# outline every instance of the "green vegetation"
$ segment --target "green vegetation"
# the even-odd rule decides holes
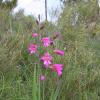
[[[72,2],[64,3],[68,1],[68,0],[64,0],[63,10],[59,18],[58,19],[57,25],[55,25],[50,22],[45,22],[44,26],[45,27],[41,30],[40,31],[35,20],[36,19],[31,16],[24,16],[23,11],[24,10],[21,10],[13,16],[7,9],[0,8],[0,100],[100,100],[100,9],[96,0],[88,0],[85,2],[86,0],[69,0],[72,1]],[[36,56],[30,56],[27,49],[29,44],[32,39],[31,36],[33,32],[36,32],[42,34],[42,33],[47,34],[52,37],[54,36],[54,32],[58,32],[57,31],[61,32],[62,38],[62,39],[63,40],[55,39],[56,46],[65,50],[65,56],[60,59],[56,57],[56,61],[60,61],[64,64],[63,73],[61,77],[57,78],[54,73],[50,72],[50,73],[44,71],[44,70],[41,65]],[[48,78],[44,81],[40,81],[39,78],[41,71],[44,72],[47,77]],[[78,1],[80,2],[75,2],[73,3],[73,1]]]
[[[16,7],[17,3],[17,0],[0,0],[0,8],[4,9],[11,10]]]

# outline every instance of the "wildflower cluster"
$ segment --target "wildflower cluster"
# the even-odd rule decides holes
[[[41,62],[42,63],[43,63],[44,68],[49,69],[50,69],[55,72],[56,72],[59,77],[62,75],[63,65],[63,64],[56,63],[56,65],[53,61],[53,56],[48,52],[47,48],[51,45],[53,44],[53,40],[49,37],[43,37],[39,38],[40,35],[37,33],[33,33],[32,36],[32,38],[36,38],[41,39],[39,41],[41,45],[46,52],[45,53],[41,55],[40,53],[39,58]],[[30,43],[28,49],[28,50],[31,56],[33,54],[39,53],[38,50],[40,46],[35,43]],[[53,49],[52,52],[60,56],[64,56],[64,51],[62,50],[57,49]],[[40,80],[45,80],[45,76],[44,75],[40,75]]]

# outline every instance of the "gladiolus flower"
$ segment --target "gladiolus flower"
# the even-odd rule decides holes
[[[46,77],[44,75],[40,75],[40,80],[42,81],[46,80]]]
[[[46,37],[42,38],[42,40],[44,47],[48,47],[51,43],[51,41],[49,37]]]
[[[55,52],[55,53],[61,56],[65,55],[64,54],[64,51],[63,50],[59,50],[57,49],[53,51]]]
[[[44,56],[41,57],[41,60],[45,61],[44,62],[45,67],[48,68],[51,63],[52,59],[52,57],[47,51],[44,55]]]
[[[37,33],[33,33],[32,36],[33,37],[38,37],[38,34]]]
[[[35,44],[31,44],[33,43],[30,44],[28,49],[30,54],[34,54],[37,50],[37,45]]]
[[[58,76],[61,76],[62,75],[63,65],[61,64],[53,64],[51,67],[53,70],[57,72]]]

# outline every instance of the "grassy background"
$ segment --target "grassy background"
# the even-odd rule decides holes
[[[6,11],[0,10],[0,100],[100,100],[100,45],[100,38],[98,37],[92,38],[88,37],[86,33],[83,30],[83,28],[78,28],[72,29],[71,27],[67,27],[67,30],[62,24],[62,28],[60,25],[56,26],[55,26],[51,23],[46,23],[45,29],[44,29],[39,33],[46,33],[51,36],[52,36],[53,32],[57,31],[57,30],[61,32],[63,37],[62,41],[58,39],[55,40],[55,45],[56,49],[58,47],[65,50],[65,55],[64,57],[60,59],[59,57],[54,56],[55,60],[55,62],[63,63],[64,65],[63,73],[61,78],[56,78],[54,74],[50,71],[45,71],[45,69],[43,69],[41,64],[36,56],[31,56],[29,55],[27,50],[28,44],[32,41],[31,34],[33,32],[39,32],[38,28],[35,21],[31,16],[26,17],[22,15],[21,14],[18,18],[18,14],[15,16],[13,16]],[[41,72],[45,74],[47,76],[47,80],[43,82],[39,81],[39,76]],[[49,52],[51,52],[50,49]]]

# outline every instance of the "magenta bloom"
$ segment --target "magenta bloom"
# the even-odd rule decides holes
[[[29,47],[28,48],[30,54],[34,54],[37,50],[37,45],[35,44],[30,43]]]
[[[53,70],[57,72],[58,76],[61,76],[62,75],[63,65],[61,64],[53,64],[52,67]]]
[[[38,34],[37,33],[33,33],[32,36],[33,37],[38,37]]]
[[[42,38],[42,40],[44,47],[48,47],[51,43],[51,41],[49,37],[46,37]]]
[[[64,54],[64,51],[63,50],[59,50],[57,49],[53,51],[55,52],[55,53],[61,56],[65,55]]]
[[[40,80],[42,81],[46,80],[46,77],[44,75],[40,75]]]
[[[44,55],[44,56],[41,57],[41,60],[45,61],[44,62],[45,67],[48,68],[51,63],[52,59],[52,57],[47,51]]]

